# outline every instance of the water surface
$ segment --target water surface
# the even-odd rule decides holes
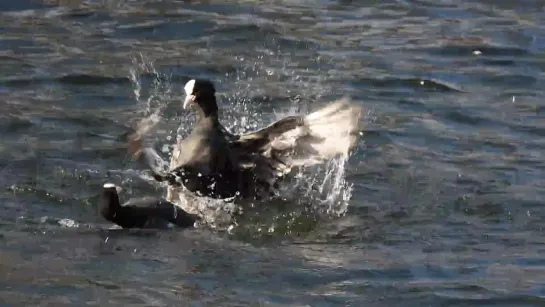
[[[101,1],[39,1],[25,0],[0,3],[0,168],[0,306],[58,305],[199,306],[540,306],[545,303],[544,175],[545,4],[538,1]],[[150,181],[142,167],[129,159],[122,136],[139,120],[156,112],[163,118],[156,133],[155,145],[166,156],[177,134],[186,134],[192,122],[191,114],[181,109],[184,82],[194,77],[209,78],[217,85],[224,125],[237,132],[253,130],[287,114],[305,113],[345,94],[366,109],[361,141],[346,164],[333,162],[322,172],[328,176],[305,181],[322,185],[322,194],[300,202],[304,195],[291,195],[290,201],[252,210],[220,227],[213,224],[195,230],[143,231],[114,230],[96,214],[96,200],[106,179],[122,185],[124,198],[164,193],[164,187]]]

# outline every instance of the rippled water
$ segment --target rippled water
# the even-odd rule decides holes
[[[470,305],[541,306],[545,303],[545,255],[544,222],[545,168],[544,155],[545,5],[538,1],[236,1],[21,1],[0,1],[0,89],[1,119],[0,306],[36,305],[227,306],[253,305],[274,306],[466,306]],[[147,180],[142,167],[131,161],[124,148],[123,135],[139,120],[157,111],[161,118],[154,143],[166,152],[177,133],[186,134],[193,118],[179,106],[184,82],[193,77],[210,77],[218,86],[224,124],[238,132],[261,127],[284,115],[307,112],[327,101],[347,94],[367,109],[362,140],[345,167],[338,163],[325,171],[339,174],[323,185],[327,191],[310,202],[298,202],[298,195],[292,195],[292,201],[253,209],[238,217],[233,231],[226,232],[213,226],[184,231],[116,231],[96,214],[96,200],[104,180],[113,180],[124,187],[123,198],[164,193],[164,188]]]

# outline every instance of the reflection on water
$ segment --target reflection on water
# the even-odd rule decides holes
[[[543,222],[545,123],[543,119],[544,5],[533,1],[282,1],[5,1],[0,4],[0,97],[1,111],[0,172],[1,197],[0,230],[0,296],[6,305],[186,305],[356,306],[439,305],[542,306],[544,253]],[[367,110],[360,144],[349,161],[326,168],[316,178],[298,181],[300,186],[318,181],[318,196],[308,199],[305,193],[288,193],[288,200],[244,210],[244,214],[228,218],[226,227],[206,227],[185,231],[129,231],[114,229],[96,215],[97,193],[106,179],[122,185],[124,198],[163,193],[165,188],[149,181],[141,166],[131,161],[124,148],[123,135],[142,118],[156,113],[159,120],[151,140],[166,157],[177,134],[186,135],[194,119],[180,107],[183,83],[194,77],[210,78],[217,84],[223,123],[236,132],[252,131],[288,114],[306,113],[328,101],[348,94]]]

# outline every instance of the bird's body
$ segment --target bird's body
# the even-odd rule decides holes
[[[167,200],[177,203],[187,190],[199,196],[205,196],[213,198],[227,198],[236,196],[240,198],[252,198],[269,195],[278,182],[295,168],[317,164],[340,155],[347,156],[356,142],[361,107],[349,103],[344,99],[332,103],[319,110],[305,116],[292,116],[284,118],[260,130],[240,135],[231,134],[219,121],[214,85],[206,80],[190,80],[185,87],[187,97],[184,102],[184,107],[193,106],[197,115],[197,121],[190,134],[178,143],[171,158],[169,171],[165,174],[154,174],[155,179],[169,183]]]
[[[186,212],[179,207],[172,203],[159,198],[143,198],[130,200],[122,205],[120,203],[117,191],[117,187],[111,183],[105,183],[99,204],[100,213],[103,218],[123,228],[167,228],[170,224],[185,228],[192,227],[199,218]]]

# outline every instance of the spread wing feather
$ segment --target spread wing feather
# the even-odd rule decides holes
[[[308,166],[323,162],[337,156],[348,156],[350,149],[356,144],[359,120],[362,110],[360,106],[352,104],[346,99],[341,99],[305,116],[293,116],[282,119],[261,130],[241,135],[231,142],[233,149],[238,156],[241,167],[249,167],[254,168],[257,179],[273,185],[276,179],[285,175],[295,167]]]
[[[359,121],[362,110],[360,106],[351,103],[346,99],[341,99],[331,103],[320,109],[305,116],[290,116],[275,122],[269,126],[256,131],[240,135],[233,135],[222,126],[220,128],[228,143],[228,150],[234,165],[235,170],[245,178],[241,185],[255,185],[259,188],[267,188],[275,185],[276,181],[291,172],[293,168],[313,165],[338,156],[348,156],[350,149],[356,144]],[[179,148],[177,148],[172,157],[170,165],[170,173],[165,176],[157,174],[154,176],[156,180],[169,182],[169,200],[174,200],[179,183],[174,182],[172,175],[181,176],[176,168],[179,164]],[[152,149],[147,148],[142,151],[148,164],[155,170],[159,171],[166,163]]]

